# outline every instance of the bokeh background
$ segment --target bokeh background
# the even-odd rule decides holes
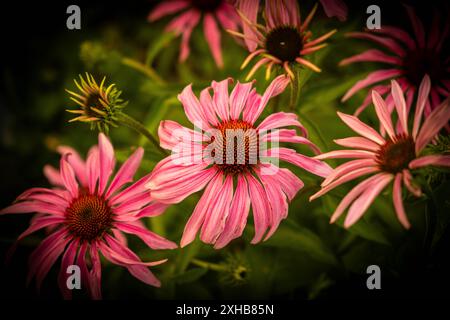
[[[74,89],[73,79],[87,71],[99,79],[105,75],[123,91],[123,98],[129,101],[126,112],[142,121],[155,135],[161,119],[170,119],[188,125],[183,110],[176,97],[183,87],[192,82],[198,91],[214,80],[221,80],[229,76],[242,81],[246,73],[238,68],[248,52],[230,36],[223,33],[222,40],[225,68],[217,69],[204,39],[202,28],[196,28],[191,39],[191,56],[184,64],[178,63],[179,38],[175,39],[162,31],[170,18],[150,24],[145,19],[156,2],[143,0],[128,2],[97,1],[10,3],[2,7],[0,78],[0,208],[9,205],[19,193],[30,187],[48,185],[42,172],[44,164],[58,165],[59,157],[54,148],[61,144],[73,146],[84,154],[97,140],[97,133],[84,124],[67,122],[72,116],[64,111],[74,107],[63,89]],[[425,245],[427,199],[408,198],[404,204],[414,228],[406,232],[396,220],[389,191],[380,197],[361,221],[349,230],[344,230],[340,224],[330,225],[328,221],[340,198],[350,190],[351,183],[311,203],[307,199],[319,188],[320,180],[300,170],[290,167],[306,184],[291,204],[288,217],[269,241],[256,245],[248,244],[253,234],[252,222],[248,224],[242,239],[237,239],[224,249],[216,250],[198,241],[183,249],[155,252],[138,240],[130,237],[130,245],[144,260],[168,257],[170,262],[152,269],[164,284],[158,289],[142,284],[121,267],[104,264],[102,282],[104,298],[201,299],[224,298],[257,298],[306,299],[351,297],[360,298],[442,297],[446,295],[450,284],[450,235],[447,229],[450,209],[448,175],[441,174],[432,185],[438,204],[438,227],[431,246]],[[399,1],[346,1],[350,15],[345,22],[327,18],[320,8],[311,27],[316,35],[337,27],[338,33],[329,40],[329,46],[312,57],[323,70],[319,75],[304,71],[304,84],[296,111],[310,132],[311,138],[322,150],[337,149],[331,139],[345,137],[351,132],[336,116],[337,110],[352,114],[365,96],[362,92],[343,105],[339,100],[348,88],[377,66],[368,63],[342,67],[336,66],[340,60],[368,48],[369,43],[345,38],[344,32],[362,30],[365,26],[367,5],[378,4],[382,11],[382,24],[393,24],[412,30],[405,12]],[[0,216],[0,295],[11,298],[60,299],[56,278],[59,267],[58,262],[52,269],[38,294],[33,284],[26,286],[27,258],[44,236],[44,232],[34,234],[23,241],[8,265],[3,264],[6,253],[16,237],[28,226],[30,215]],[[195,194],[180,204],[172,207],[162,216],[145,221],[151,229],[177,242],[199,196]],[[125,127],[110,131],[119,162],[123,161],[137,145],[144,146],[146,153],[138,175],[142,176],[151,170],[161,156],[145,139]],[[71,31],[66,28],[66,7],[71,4],[79,4],[82,12],[82,30]],[[444,8],[445,1],[404,1],[415,6],[425,25],[429,25],[433,6]],[[382,290],[369,291],[366,287],[366,267],[373,264],[379,265],[382,272]],[[299,1],[303,17],[312,9],[314,1]],[[262,71],[255,75],[260,92],[268,85]],[[275,108],[287,110],[289,95],[288,89]],[[376,125],[373,111],[362,114],[363,121]],[[164,84],[147,75],[149,67],[156,71]],[[76,293],[74,298],[87,299],[83,293]],[[269,105],[267,112],[273,111],[274,105]]]

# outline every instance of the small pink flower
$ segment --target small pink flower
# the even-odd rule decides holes
[[[427,35],[421,21],[416,15],[413,8],[406,6],[407,11],[414,31],[414,36],[397,27],[383,25],[381,29],[377,29],[366,32],[354,32],[347,34],[353,38],[369,40],[385,48],[388,52],[377,49],[371,49],[341,61],[339,65],[346,65],[356,62],[380,62],[392,66],[372,72],[364,79],[359,81],[351,88],[347,92],[341,100],[346,101],[357,92],[370,86],[382,95],[386,95],[386,103],[390,113],[394,107],[393,97],[389,94],[390,87],[386,80],[395,78],[405,94],[409,105],[418,89],[421,81],[426,74],[430,75],[431,83],[431,94],[425,106],[424,113],[427,117],[450,93],[450,57],[445,47],[449,36],[450,24],[447,18],[441,26],[439,15],[435,13],[431,27]],[[371,96],[369,92],[362,105],[357,110],[355,115],[359,115],[371,102]]]
[[[190,85],[183,90],[179,97],[189,121],[205,131],[188,129],[173,121],[164,121],[160,123],[159,134],[161,147],[172,151],[172,155],[162,160],[155,168],[147,185],[152,198],[160,202],[169,204],[178,203],[195,192],[205,189],[185,227],[181,242],[181,248],[192,242],[201,228],[200,239],[206,243],[214,244],[215,248],[222,248],[232,240],[242,235],[251,207],[253,212],[255,233],[252,243],[257,243],[263,239],[267,239],[274,233],[282,219],[287,218],[288,204],[303,186],[303,182],[288,169],[280,168],[265,158],[277,158],[291,163],[321,177],[327,176],[332,170],[329,166],[320,161],[301,154],[292,149],[278,146],[277,142],[288,142],[306,145],[317,153],[317,147],[307,139],[305,129],[297,119],[295,114],[282,112],[271,114],[257,125],[257,121],[270,99],[284,91],[289,81],[288,77],[281,75],[273,81],[262,96],[258,94],[251,83],[237,83],[229,95],[228,89],[229,79],[218,82],[213,81],[211,86],[201,91],[199,100],[194,94]],[[293,126],[301,129],[303,135],[298,135],[295,129],[278,129],[287,126]],[[242,143],[234,143],[234,134],[243,136]],[[270,147],[263,150],[263,142],[270,142]],[[212,161],[209,155],[213,155],[217,161]]]
[[[450,155],[434,155],[420,156],[421,152],[425,147],[450,120],[450,100],[448,99],[432,111],[428,118],[421,124],[422,116],[430,90],[430,80],[427,75],[420,86],[417,101],[412,130],[408,129],[408,109],[400,85],[393,79],[391,94],[393,98],[400,125],[394,126],[386,103],[377,91],[372,90],[372,97],[375,110],[380,122],[388,137],[384,138],[375,130],[362,122],[354,116],[338,113],[339,117],[353,130],[361,136],[335,140],[336,143],[342,146],[352,148],[351,150],[338,150],[319,155],[317,159],[343,158],[354,159],[339,166],[323,181],[321,190],[312,196],[310,200],[320,197],[341,184],[369,174],[373,175],[361,182],[346,195],[340,203],[331,218],[331,222],[335,222],[349,206],[350,207],[344,224],[347,228],[357,222],[381,191],[393,180],[393,202],[398,219],[405,228],[410,227],[402,202],[402,185],[406,186],[409,191],[416,196],[421,196],[421,189],[412,182],[412,175],[410,170],[429,165],[450,167]]]
[[[179,12],[183,10],[185,11],[177,17],[173,19],[167,27],[166,30],[182,36],[180,56],[180,61],[185,61],[189,55],[190,50],[189,45],[189,41],[192,31],[198,24],[203,15],[203,22],[204,34],[209,46],[214,59],[218,67],[223,67],[222,53],[221,48],[221,34],[216,22],[216,18],[224,29],[237,30],[240,20],[233,6],[225,0],[170,0],[168,1],[163,1],[154,8],[150,13],[148,17],[148,21],[152,22],[165,16]]]
[[[291,78],[295,78],[295,74],[292,70],[292,66],[298,64],[317,72],[321,71],[318,67],[306,58],[309,54],[317,51],[326,46],[323,42],[337,31],[333,30],[315,39],[311,39],[313,33],[307,29],[317,9],[316,4],[302,24],[297,0],[288,0],[272,1],[266,0],[265,5],[265,16],[266,25],[263,26],[257,23],[257,16],[259,5],[259,0],[244,0],[238,2],[239,11],[243,20],[243,34],[238,32],[230,31],[230,33],[243,38],[246,43],[248,48],[251,53],[245,60],[241,67],[244,68],[249,64],[251,60],[257,56],[261,58],[252,68],[247,77],[248,81],[261,66],[266,65],[266,78],[269,78],[272,68],[276,65],[280,65]]]
[[[109,261],[128,269],[131,274],[143,282],[153,286],[160,286],[160,282],[147,267],[158,265],[167,261],[143,262],[128,247],[124,233],[135,235],[153,249],[176,249],[176,244],[148,230],[140,220],[141,218],[156,216],[162,213],[167,206],[152,201],[144,187],[150,176],[146,176],[124,189],[125,184],[132,182],[143,155],[143,148],[138,148],[121,167],[116,175],[112,177],[115,164],[114,148],[104,134],[100,133],[98,146],[91,147],[86,163],[75,150],[69,147],[61,146],[58,151],[62,154],[59,171],[49,165],[44,168],[44,172],[55,188],[31,188],[19,196],[14,204],[0,211],[0,214],[37,212],[29,228],[19,236],[18,241],[34,232],[46,228],[51,232],[31,255],[28,282],[35,276],[38,288],[54,263],[62,254],[62,259],[58,282],[63,295],[67,299],[71,298],[71,293],[66,284],[67,275],[66,270],[69,265],[78,265],[81,271],[82,287],[86,287],[93,299],[101,299],[101,265],[99,252]],[[112,181],[108,184],[110,177]]]

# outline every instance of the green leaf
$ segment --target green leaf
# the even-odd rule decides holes
[[[271,238],[264,243],[263,245],[280,248],[287,248],[297,250],[306,253],[316,260],[329,264],[337,264],[337,261],[333,253],[320,238],[313,232],[306,228],[291,224],[283,223]]]
[[[194,268],[189,270],[188,270],[183,273],[177,275],[172,279],[178,284],[185,284],[194,282],[201,278],[208,270],[204,268]]]

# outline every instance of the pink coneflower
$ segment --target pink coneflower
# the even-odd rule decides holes
[[[257,125],[255,124],[271,97],[281,94],[289,82],[289,78],[283,75],[273,81],[262,96],[258,94],[251,83],[237,83],[232,92],[228,93],[229,79],[218,82],[213,81],[211,86],[201,91],[199,100],[194,94],[189,84],[178,97],[190,122],[203,129],[205,133],[186,128],[173,121],[164,121],[160,123],[159,132],[161,147],[172,151],[172,155],[162,160],[155,168],[147,185],[152,198],[166,204],[178,203],[190,195],[203,189],[205,190],[185,227],[181,242],[182,248],[193,241],[197,233],[201,228],[200,239],[206,243],[214,244],[216,249],[223,247],[233,239],[241,236],[251,207],[253,212],[255,233],[252,244],[267,239],[274,233],[282,219],[287,217],[288,203],[303,186],[303,182],[288,169],[280,168],[265,158],[277,158],[291,163],[321,177],[325,177],[331,172],[331,168],[323,162],[298,153],[293,149],[278,147],[278,142],[286,142],[303,144],[318,152],[317,147],[306,138],[306,130],[297,119],[296,114],[280,112],[272,114]],[[295,129],[277,129],[285,126],[293,126],[301,129],[303,135],[298,135]],[[270,142],[270,147],[265,148],[262,142]],[[211,154],[216,160],[211,161]],[[212,98],[209,90],[213,91]]]
[[[224,29],[237,30],[240,20],[233,6],[225,0],[174,0],[172,1],[163,1],[154,8],[148,16],[148,20],[152,22],[168,15],[176,13],[182,10],[186,11],[173,19],[167,27],[167,31],[175,32],[178,35],[182,35],[180,56],[180,61],[186,60],[190,53],[189,42],[192,31],[198,24],[203,15],[203,22],[204,34],[210,48],[212,54],[217,66],[222,67],[223,65],[221,46],[221,33],[217,25],[216,18]]]
[[[1,214],[37,212],[36,216],[32,219],[30,227],[19,236],[18,241],[43,228],[49,228],[51,232],[31,255],[28,277],[28,282],[35,276],[38,288],[54,263],[62,255],[61,267],[59,277],[59,286],[65,298],[71,298],[71,292],[66,285],[67,276],[66,272],[68,265],[78,265],[81,271],[82,288],[87,288],[93,299],[101,299],[101,266],[99,252],[110,262],[127,268],[132,275],[143,282],[153,286],[160,286],[160,282],[147,267],[160,264],[167,261],[143,262],[127,246],[124,233],[135,235],[153,249],[176,249],[176,244],[146,229],[139,219],[161,214],[167,206],[151,200],[144,186],[148,179],[146,176],[124,189],[125,184],[133,181],[133,177],[139,166],[143,155],[143,148],[138,148],[121,167],[116,175],[112,177],[115,164],[114,148],[104,134],[100,133],[98,146],[91,147],[86,163],[74,149],[60,146],[61,158],[59,171],[49,165],[45,167],[44,172],[55,188],[31,188],[18,197],[15,203],[0,211]],[[112,181],[108,184],[110,177]]]
[[[412,130],[408,130],[408,110],[404,96],[399,84],[393,79],[391,93],[395,103],[400,125],[395,127],[392,122],[386,103],[377,91],[372,91],[373,102],[377,116],[388,137],[384,138],[375,130],[362,122],[357,117],[337,112],[339,117],[353,130],[361,136],[334,140],[337,144],[354,149],[332,151],[315,157],[319,159],[344,158],[355,159],[339,166],[323,181],[321,190],[312,196],[310,200],[320,197],[341,184],[365,175],[372,174],[370,178],[365,179],[350,191],[340,203],[331,218],[331,222],[335,222],[349,206],[350,207],[344,223],[344,227],[350,227],[361,217],[374,200],[387,185],[393,180],[393,202],[398,219],[405,228],[410,227],[402,202],[402,185],[406,186],[409,191],[416,196],[421,196],[421,189],[413,182],[410,170],[430,165],[450,167],[450,156],[437,154],[421,156],[421,152],[426,146],[448,122],[450,118],[450,103],[449,98],[432,111],[421,126],[422,116],[430,90],[430,80],[427,75],[423,80],[419,89]]]
[[[298,64],[317,72],[321,71],[317,66],[310,61],[306,59],[306,56],[326,46],[323,42],[337,31],[333,30],[315,39],[311,39],[313,33],[307,29],[317,9],[316,4],[302,24],[298,5],[296,0],[281,0],[279,1],[265,1],[265,15],[266,27],[257,23],[258,1],[243,1],[239,4],[240,12],[244,25],[244,34],[233,31],[229,31],[230,33],[243,38],[251,52],[242,65],[243,69],[249,64],[251,60],[257,56],[262,58],[252,67],[247,77],[247,80],[251,78],[256,71],[263,65],[267,65],[266,74],[268,79],[274,65],[280,65],[291,78],[295,78],[295,74],[292,70],[292,66]]]
[[[365,39],[372,41],[386,48],[388,52],[377,49],[371,49],[341,61],[340,65],[345,65],[356,62],[379,62],[389,64],[390,68],[378,70],[371,73],[364,79],[359,81],[351,88],[347,92],[341,100],[346,101],[358,91],[370,86],[382,95],[386,95],[386,101],[389,111],[392,112],[394,105],[393,97],[389,94],[390,90],[389,83],[383,82],[389,79],[395,79],[406,94],[406,99],[410,102],[417,91],[421,81],[426,74],[431,78],[431,93],[424,110],[425,117],[429,115],[433,109],[439,105],[442,100],[449,96],[450,88],[450,57],[447,50],[446,43],[448,39],[450,28],[448,16],[442,24],[436,12],[433,18],[433,22],[427,35],[421,21],[416,15],[413,8],[406,6],[407,11],[414,31],[413,37],[405,31],[396,27],[383,25],[381,29],[365,32],[355,32],[347,34],[352,38]],[[370,92],[363,103],[356,111],[355,116],[363,111],[371,102]]]

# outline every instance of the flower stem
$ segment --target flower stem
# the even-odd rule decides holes
[[[136,131],[141,134],[145,136],[163,155],[167,156],[168,152],[160,146],[157,140],[147,129],[144,125],[130,116],[122,112],[117,116],[118,120],[117,121],[121,124]]]
[[[294,112],[297,106],[300,95],[301,86],[300,85],[300,73],[298,69],[295,72],[295,78],[291,80],[290,85],[291,90],[290,101],[289,109]]]
[[[140,63],[140,62],[130,58],[125,57],[123,58],[122,59],[122,64],[123,64],[136,70],[144,74],[154,81],[158,84],[161,85],[165,85],[165,81],[158,75],[154,69],[147,65]]]
[[[218,264],[207,262],[197,259],[193,259],[191,262],[196,265],[203,268],[212,270],[220,272],[228,270],[227,269],[225,266]]]

